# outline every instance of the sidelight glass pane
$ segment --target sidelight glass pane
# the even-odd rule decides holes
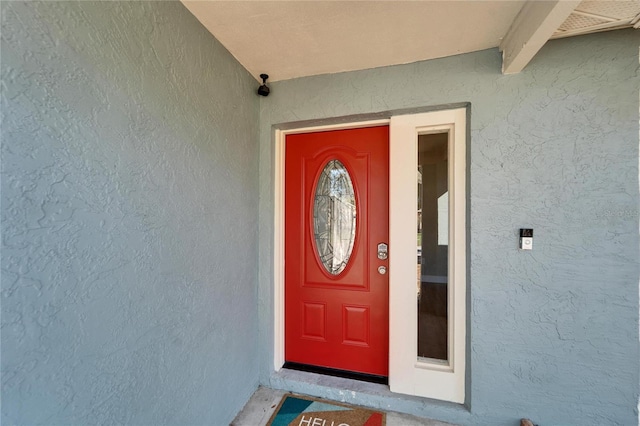
[[[418,139],[418,195],[417,251],[418,319],[418,357],[442,361],[448,361],[448,256],[449,240],[448,229],[449,223],[448,188],[448,133],[420,135]]]
[[[354,189],[350,175],[343,164],[338,160],[331,160],[325,166],[318,180],[315,192],[314,205],[314,235],[317,253],[322,264],[331,275],[339,275],[347,265],[354,247],[356,224],[356,210]]]

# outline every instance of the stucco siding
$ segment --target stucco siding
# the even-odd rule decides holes
[[[2,424],[229,424],[257,386],[257,315],[256,310],[258,119],[259,106],[254,80],[179,2],[2,2]]]

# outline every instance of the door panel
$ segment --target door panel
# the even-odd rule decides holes
[[[382,242],[388,243],[388,150],[389,130],[387,126],[368,128],[288,135],[286,139],[285,184],[285,361],[382,376],[388,376],[388,274],[379,274],[378,266],[388,267],[388,259],[377,259],[377,245]],[[318,246],[324,254],[332,249],[336,253],[335,263],[339,264],[348,254],[347,245],[353,238],[353,248],[346,264],[331,270],[319,257]],[[333,181],[331,196],[325,199],[315,191],[324,169],[324,183],[328,173]],[[334,195],[344,192],[346,178],[340,168],[345,168],[353,188],[353,195],[342,199]],[[330,203],[330,208],[321,209],[314,228],[314,205],[325,206]],[[351,221],[355,210],[355,234],[349,236]],[[345,232],[336,234],[337,227]]]

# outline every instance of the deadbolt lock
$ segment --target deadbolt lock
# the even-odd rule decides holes
[[[378,259],[382,260],[386,260],[388,257],[388,245],[385,243],[379,243],[377,247],[377,255]]]

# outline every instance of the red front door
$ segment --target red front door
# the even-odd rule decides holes
[[[388,260],[378,256],[378,244],[388,244],[388,210],[389,126],[290,135],[286,136],[285,191],[285,360],[291,362],[382,376],[388,376],[388,274],[379,267],[388,268]]]

